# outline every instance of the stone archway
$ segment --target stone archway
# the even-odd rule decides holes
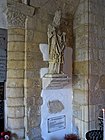
[[[34,138],[41,139],[41,135],[40,124],[41,120],[40,111],[40,107],[42,103],[41,95],[41,89],[40,68],[48,66],[48,63],[43,61],[41,53],[39,49],[39,43],[47,43],[47,27],[49,23],[51,23],[54,12],[60,7],[65,11],[63,16],[65,17],[67,12],[68,19],[73,21],[74,25],[75,44],[74,51],[75,56],[74,61],[74,76],[76,76],[76,80],[73,76],[74,82],[74,113],[75,123],[79,130],[81,137],[84,137],[84,132],[80,128],[80,123],[85,129],[83,130],[87,131],[88,129],[88,97],[87,87],[88,69],[88,60],[87,56],[88,50],[87,44],[88,34],[88,22],[85,23],[85,16],[87,16],[88,9],[86,6],[86,1],[72,1],[68,1],[64,0],[56,2],[51,0],[50,3],[46,0],[44,4],[39,2],[36,9],[32,8],[31,6],[35,7],[36,2],[31,0],[30,2],[30,6],[18,2],[8,3],[8,24],[9,22],[8,31],[8,61],[7,65],[8,71],[6,88],[7,102],[7,126],[12,132],[17,134],[19,138],[23,138],[26,133],[31,139]],[[81,104],[77,97],[82,97],[83,104]],[[84,33],[84,38],[79,37],[81,31],[83,35]],[[84,50],[81,46],[85,45],[86,47]],[[77,88],[81,88],[82,92]],[[72,34],[71,36],[70,40],[72,38]],[[79,7],[78,5],[79,2]]]

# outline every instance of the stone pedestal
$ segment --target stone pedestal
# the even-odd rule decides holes
[[[64,139],[65,134],[73,133],[72,132],[72,92],[71,83],[71,79],[67,77],[68,76],[64,74],[58,75],[48,75],[48,74],[44,76],[42,81],[43,85],[43,89],[42,90],[41,95],[43,99],[43,103],[41,107],[41,128],[42,136],[44,140],[51,140],[55,139],[60,140]]]

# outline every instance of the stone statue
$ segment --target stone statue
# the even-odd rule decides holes
[[[64,58],[64,51],[66,44],[66,33],[61,31],[60,29],[61,21],[61,12],[60,10],[56,12],[55,15],[54,19],[53,20],[52,25],[48,25],[48,38],[49,54],[49,66],[48,73],[51,74],[60,74],[62,73]]]

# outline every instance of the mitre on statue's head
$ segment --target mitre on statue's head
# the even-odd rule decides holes
[[[55,13],[54,19],[53,20],[53,24],[52,22],[53,26],[57,27],[60,26],[61,19],[62,15],[61,10],[57,10]]]

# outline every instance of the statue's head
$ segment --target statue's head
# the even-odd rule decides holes
[[[61,19],[62,15],[61,10],[57,10],[55,13],[55,15],[53,21],[53,25],[56,27],[60,26]]]

